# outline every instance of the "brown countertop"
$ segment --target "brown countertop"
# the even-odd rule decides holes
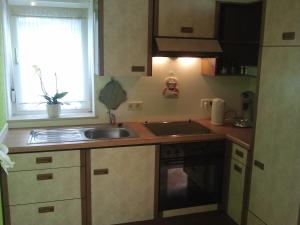
[[[242,128],[234,127],[229,123],[225,123],[224,125],[220,126],[214,125],[210,123],[210,120],[205,120],[201,119],[203,120],[195,120],[204,126],[208,128],[214,132],[218,134],[225,135],[227,139],[247,149],[247,150],[251,150],[252,141],[253,133],[253,128]]]
[[[188,135],[168,136],[158,137],[154,135],[144,127],[142,123],[124,123],[124,126],[133,129],[138,135],[138,137],[132,138],[112,139],[83,141],[77,142],[58,143],[38,144],[27,144],[32,129],[10,129],[7,134],[4,140],[4,144],[8,146],[10,154],[49,151],[81,149],[85,149],[120,146],[139,145],[170,143],[174,143],[194,141],[219,140],[227,138],[247,149],[250,149],[250,145],[252,129],[246,129],[236,128],[229,126],[215,126],[211,124],[209,120],[195,120],[213,131],[213,134],[193,135]]]

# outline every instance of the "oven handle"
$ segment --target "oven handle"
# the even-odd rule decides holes
[[[161,163],[164,165],[169,166],[178,165],[182,165],[183,167],[192,166],[202,165],[203,163],[203,161],[200,161],[200,162],[194,159],[181,158],[177,158],[175,159],[161,160]]]

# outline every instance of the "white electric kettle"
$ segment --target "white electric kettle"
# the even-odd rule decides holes
[[[224,119],[225,101],[222,99],[218,98],[214,98],[212,102],[211,119],[211,123],[214,125],[223,125]]]

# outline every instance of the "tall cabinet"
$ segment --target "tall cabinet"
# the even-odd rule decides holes
[[[300,4],[300,0],[269,0],[265,2],[267,2],[265,24],[264,41],[264,45],[273,46],[293,46],[300,45],[300,24],[299,20]]]
[[[282,1],[278,0],[267,1],[266,9],[265,30],[264,40],[262,49],[259,91],[256,128],[253,162],[248,219],[248,225],[266,224],[269,225],[298,225],[300,221],[300,153],[299,149],[300,143],[299,133],[300,121],[300,103],[299,99],[300,87],[300,43],[299,39],[300,31],[300,21],[295,12],[300,12],[300,2],[297,0]],[[292,38],[294,32],[294,38]]]

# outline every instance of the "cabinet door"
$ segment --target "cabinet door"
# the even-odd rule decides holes
[[[266,3],[265,30],[264,28],[264,45],[278,45],[282,46],[291,45],[300,45],[300,23],[299,19],[300,5],[300,0],[267,0]],[[294,32],[296,38],[288,37],[294,34],[283,34],[285,33],[289,33]],[[283,39],[283,35],[287,37]],[[282,40],[287,39],[288,40]]]
[[[229,188],[228,201],[227,212],[230,217],[239,225],[241,224],[241,220],[243,207],[244,193],[245,169],[245,166],[234,159],[231,159],[231,168],[230,173]]]
[[[159,4],[158,6],[159,10],[158,17],[158,35],[161,36],[186,37],[196,37],[211,38],[215,36],[215,11],[216,1],[208,0],[158,0]]]
[[[114,76],[125,75],[147,75],[148,49],[148,27],[149,5],[149,0],[100,0],[103,4],[103,47],[104,75]]]
[[[269,225],[280,225],[285,224],[296,225],[300,200],[300,153],[299,149],[300,143],[299,135],[300,117],[299,91],[300,73],[300,47],[279,47],[273,48],[267,47],[262,50],[262,59],[260,83],[256,128],[254,152],[254,164],[252,172],[252,176],[249,209],[256,215]]]
[[[155,146],[139,146],[137,147],[127,147],[113,148],[97,149],[91,150],[91,188],[92,210],[92,225],[107,225],[125,223],[139,221],[150,220],[154,218],[154,194],[155,160]]]

